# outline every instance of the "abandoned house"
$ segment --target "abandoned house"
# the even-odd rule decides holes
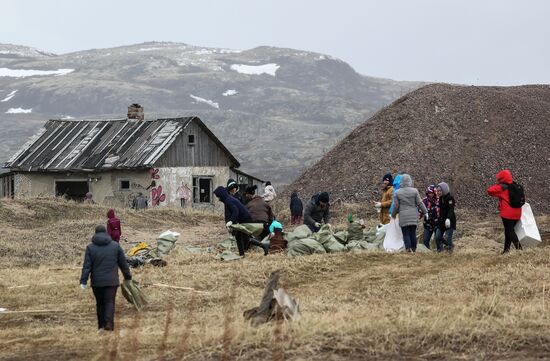
[[[108,120],[49,120],[41,131],[29,140],[4,166],[5,170],[0,175],[0,195],[13,198],[48,196],[62,196],[76,200],[82,200],[88,192],[92,193],[95,202],[112,206],[130,206],[136,195],[140,192],[148,198],[150,206],[168,206],[220,208],[222,203],[213,200],[213,190],[218,186],[225,185],[229,178],[236,179],[242,189],[249,185],[258,185],[259,190],[263,181],[239,170],[240,163],[198,117],[144,120],[142,107],[135,104],[128,108],[128,118]]]

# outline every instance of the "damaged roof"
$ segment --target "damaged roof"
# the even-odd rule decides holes
[[[149,168],[161,157],[187,125],[194,121],[212,138],[238,167],[239,163],[227,149],[204,124],[198,117],[179,118],[148,120],[130,120],[126,119],[104,120],[49,120],[41,131],[28,141],[4,166],[12,170],[35,171],[83,171],[104,170],[113,168],[122,169]]]

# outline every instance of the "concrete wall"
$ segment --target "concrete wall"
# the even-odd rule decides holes
[[[226,166],[217,166],[215,167],[183,167],[159,168],[157,173],[158,177],[155,181],[157,186],[157,190],[153,191],[158,197],[159,191],[159,186],[163,188],[160,190],[164,205],[180,207],[182,203],[182,198],[185,199],[185,206],[191,206],[195,208],[201,208],[219,211],[223,210],[223,204],[218,201],[216,197],[212,195],[212,199],[211,203],[193,203],[193,177],[212,177],[212,191],[219,186],[225,186],[230,176],[230,169]]]
[[[94,201],[101,204],[119,207],[130,206],[132,201],[137,193],[141,192],[146,195],[150,192],[146,189],[151,183],[151,177],[149,172],[145,170],[138,171],[114,171],[98,173],[65,174],[63,173],[19,173],[15,174],[15,198],[47,196],[55,196],[55,181],[87,181],[89,188],[93,195]],[[120,190],[120,180],[126,180],[130,181],[130,189],[126,190]]]

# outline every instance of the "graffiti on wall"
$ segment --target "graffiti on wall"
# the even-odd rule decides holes
[[[160,178],[159,169],[155,168],[149,171],[151,176],[151,206],[154,207],[158,206],[166,200],[166,196],[163,192],[162,185],[158,185]]]

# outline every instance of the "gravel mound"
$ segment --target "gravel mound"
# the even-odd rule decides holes
[[[457,86],[445,84],[432,84],[407,94],[380,111],[353,131],[287,188],[287,192],[297,189],[305,200],[317,191],[329,191],[333,200],[341,199],[347,201],[373,201],[379,199],[381,178],[387,171],[402,171],[412,175],[416,187],[423,193],[428,184],[444,181],[448,182],[459,207],[494,212],[498,203],[486,195],[486,188],[495,181],[495,173],[502,168],[510,169],[515,179],[524,185],[528,199],[535,211],[548,213],[550,209],[549,165],[550,161],[550,85],[535,85],[512,87],[489,87]]]

